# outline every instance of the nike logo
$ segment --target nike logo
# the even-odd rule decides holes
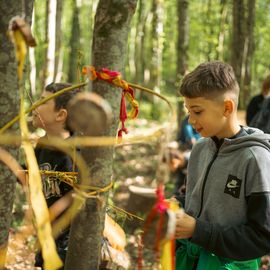
[[[235,198],[239,198],[241,190],[241,188],[242,180],[233,175],[230,175],[229,173],[225,186],[224,193],[228,194],[234,197]]]
[[[239,187],[237,180],[232,180],[228,183],[227,184],[227,188],[235,188]]]

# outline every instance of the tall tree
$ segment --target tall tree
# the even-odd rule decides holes
[[[251,61],[253,53],[253,47],[254,43],[253,36],[254,27],[255,7],[255,0],[235,0],[233,3],[233,27],[232,44],[232,48],[231,63],[235,71],[237,79],[239,83],[241,91],[240,92],[240,108],[243,108],[246,104],[250,86],[251,80]]]
[[[224,48],[225,30],[225,26],[227,18],[228,9],[227,4],[227,0],[220,0],[220,18],[219,27],[218,38],[217,55],[217,59],[223,60]]]
[[[189,1],[187,0],[180,0],[178,1],[177,2],[177,8],[178,26],[177,24],[178,30],[177,51],[177,77],[181,77],[185,75],[188,69],[188,54],[189,32],[189,22],[188,11]]]
[[[153,0],[152,5],[152,12],[153,16],[152,21],[152,48],[151,69],[151,87],[156,89],[156,90],[160,91],[162,70],[162,63],[163,41],[163,0]]]
[[[100,0],[97,9],[95,19],[93,43],[92,56],[93,54],[93,64],[97,70],[104,67],[122,72],[124,71],[124,62],[127,52],[127,42],[131,19],[135,11],[137,0]],[[101,239],[104,223],[105,204],[101,204],[95,199],[87,199],[84,207],[72,223],[66,269],[69,270],[73,269],[88,270],[90,269],[97,270],[100,262],[100,257]],[[96,186],[107,186],[112,179],[113,147],[98,147],[94,148],[86,148],[82,150],[82,154],[91,170],[90,174],[92,181],[91,185]],[[104,133],[105,136],[115,136],[118,123],[118,117],[120,102],[121,92],[111,85],[98,81],[93,84],[93,91],[106,99],[111,105],[113,112],[112,117],[113,119],[112,124]],[[100,199],[106,202],[108,196],[100,193]]]
[[[136,73],[136,77],[135,81],[140,84],[144,83],[144,78],[145,60],[144,56],[145,44],[145,31],[146,19],[147,17],[145,1],[143,0],[139,0],[138,3],[138,14],[136,30],[136,34],[135,53],[135,61]]]
[[[54,70],[54,81],[59,81],[61,77],[59,74],[61,66],[60,60],[61,61],[62,61],[61,56],[61,48],[62,30],[61,32],[62,26],[62,17],[63,5],[63,1],[61,0],[57,0],[56,9],[56,22],[55,26],[57,30],[56,29],[55,38],[55,51]]]
[[[57,1],[53,0],[47,0],[48,6],[48,10],[47,39],[48,43],[47,52],[46,64],[45,83],[46,85],[50,83],[54,80],[55,70],[55,49],[56,41],[55,43],[56,37],[56,21]],[[60,31],[60,29],[57,30]]]
[[[255,0],[248,0],[247,15],[245,27],[246,26],[245,46],[243,61],[244,68],[243,77],[244,75],[243,82],[243,91],[242,100],[244,108],[246,106],[249,99],[250,94],[251,90],[252,72],[252,62],[254,50],[254,36],[255,14]]]
[[[30,89],[30,93],[31,97],[35,96],[36,94],[36,64],[35,53],[35,49],[34,47],[30,47],[29,50],[29,62],[30,66],[29,75]],[[35,21],[35,9],[33,6],[32,21],[32,25],[31,29],[33,29]]]
[[[9,22],[12,17],[25,13],[27,19],[31,19],[31,15],[33,7],[33,1],[28,1],[24,2],[19,0],[15,0],[11,2],[3,1],[0,2],[0,10],[1,14],[5,14],[5,16],[1,16],[0,21],[0,52],[1,50],[0,59],[0,93],[1,97],[0,102],[0,125],[1,127],[17,115],[19,107],[19,101],[17,77],[17,65],[15,59],[14,48],[7,36],[6,33],[8,29]],[[8,242],[9,228],[12,216],[12,209],[15,190],[16,178],[9,169],[8,169],[0,162],[0,269],[4,268],[7,244]],[[17,149],[8,147],[6,148],[13,156],[17,157]],[[12,126],[12,132],[17,132],[18,126]],[[26,4],[22,7],[22,2]]]
[[[177,10],[178,24],[177,24],[179,31],[178,30],[177,51],[177,78],[180,79],[185,75],[188,69],[188,55],[189,33],[189,18],[188,13],[189,1],[187,0],[179,0],[177,3]],[[180,128],[182,120],[183,104],[184,103],[179,101],[177,105],[178,115],[177,113],[178,120],[177,118],[178,129]]]
[[[72,2],[73,12],[72,27],[71,31],[70,46],[70,50],[69,64],[68,81],[71,82],[77,82],[79,78],[78,77],[78,56],[80,45],[80,35],[79,14],[79,9],[77,4],[77,0],[73,0]]]
[[[242,71],[243,57],[245,38],[244,22],[245,20],[245,11],[244,0],[237,0],[233,1],[233,21],[232,42],[232,48],[231,61],[231,65],[233,66],[236,76],[237,79],[240,85],[241,88],[242,84]]]

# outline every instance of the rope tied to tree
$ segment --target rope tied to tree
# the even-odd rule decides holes
[[[106,68],[102,68],[101,71],[96,71],[95,67],[91,66],[85,66],[82,70],[83,74],[88,76],[90,80],[94,81],[97,79],[102,80],[114,85],[123,89],[122,92],[120,107],[119,118],[121,125],[120,129],[118,131],[118,138],[122,138],[123,131],[126,135],[129,132],[125,126],[125,121],[128,119],[133,119],[137,117],[139,112],[139,103],[135,100],[134,95],[134,89],[130,85],[130,84],[121,78],[121,73],[117,71],[113,71]],[[126,98],[131,106],[131,110],[127,113],[126,104]]]

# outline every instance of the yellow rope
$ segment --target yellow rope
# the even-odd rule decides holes
[[[84,185],[78,184],[78,180],[76,176],[78,175],[78,172],[69,172],[55,171],[39,170],[40,174],[43,175],[51,176],[52,177],[48,180],[51,181],[59,180],[66,183],[72,187],[78,192],[86,198],[91,197],[95,196],[94,195],[106,192],[111,188],[112,188],[114,182],[113,181],[108,184],[108,185],[104,187],[100,187],[88,185]],[[83,190],[83,189],[88,190],[93,190],[88,192],[84,191]],[[24,170],[22,171],[28,172],[28,170]]]
[[[29,108],[30,109],[25,110],[24,114],[27,114],[35,109],[46,102],[58,96],[59,96],[68,91],[70,91],[76,88],[79,88],[84,86],[88,83],[86,82],[78,84],[70,87],[68,87],[50,95],[41,100],[38,101]],[[3,126],[0,130],[0,134],[4,132],[15,123],[20,119],[21,115],[19,114],[10,121]]]
[[[127,211],[123,209],[118,207],[111,204],[108,204],[110,208],[112,208],[119,212],[123,213],[128,217],[130,217],[138,219],[142,221],[144,221],[144,219],[138,216]]]
[[[30,109],[25,110],[25,114],[28,114],[39,106],[48,101],[58,96],[59,96],[68,91],[85,86],[88,82],[82,82],[84,83],[77,84],[73,86],[63,89],[43,99],[38,101],[29,108]],[[172,120],[175,119],[175,113],[173,108],[169,100],[164,96],[150,89],[136,84],[131,83],[127,83],[132,87],[138,89],[144,92],[146,92],[152,95],[154,95],[166,102],[170,109],[170,111],[172,115]],[[0,130],[0,135],[4,132],[20,119],[20,115],[18,115],[15,117],[3,126]]]

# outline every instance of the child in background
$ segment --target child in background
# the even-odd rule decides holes
[[[250,126],[253,126],[252,123],[253,118],[256,116],[261,109],[263,103],[266,98],[270,97],[270,75],[268,75],[263,82],[261,87],[261,91],[260,94],[254,96],[250,101],[247,107],[246,114],[246,124]]]
[[[44,129],[46,133],[45,137],[49,138],[58,137],[63,139],[67,139],[72,135],[66,123],[68,112],[66,108],[69,100],[81,90],[79,89],[74,89],[46,102],[38,107],[33,113],[33,126],[36,128],[40,128]],[[40,170],[69,172],[73,171],[73,163],[71,158],[64,153],[56,149],[50,148],[40,147],[38,143],[35,149],[35,153]],[[73,188],[69,185],[57,179],[42,174],[42,183],[44,195],[48,206],[49,207]],[[69,233],[69,228],[64,231],[61,234],[56,240],[56,245],[57,251],[64,264],[68,245]],[[71,86],[71,84],[65,83],[51,83],[45,87],[45,89],[42,93],[41,98],[44,98],[63,89]],[[40,252],[37,252],[35,260],[35,266],[43,267],[43,260]]]
[[[177,138],[178,143],[179,141],[180,149],[185,150],[191,150],[193,146],[197,141],[200,137],[200,135],[192,126],[188,121],[189,120],[189,116],[186,116],[183,120],[181,124],[181,127],[178,133]]]
[[[182,205],[184,205],[183,196],[185,192],[185,185],[187,173],[187,167],[190,155],[191,150],[194,144],[200,139],[200,135],[192,126],[188,121],[190,116],[186,116],[183,120],[179,131],[177,135],[177,141],[179,145],[179,149],[172,158],[170,164],[170,169],[176,176],[174,195],[181,201]]]

